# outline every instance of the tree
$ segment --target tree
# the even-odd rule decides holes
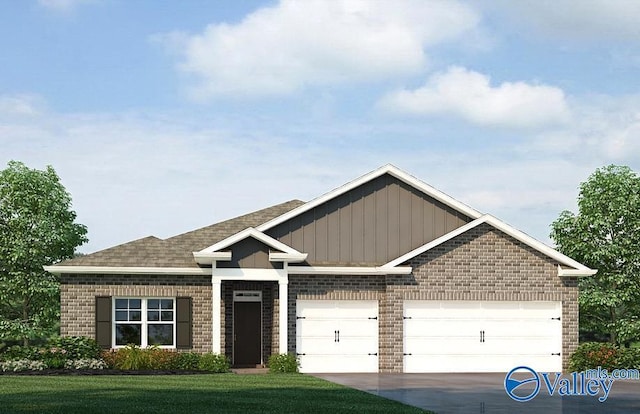
[[[560,251],[590,267],[598,270],[597,275],[580,279],[580,333],[607,339],[614,344],[626,344],[640,337],[640,178],[630,167],[611,165],[596,170],[580,187],[578,202],[578,215],[564,210],[553,224],[551,236]]]
[[[47,335],[56,327],[59,319],[59,284],[55,276],[44,271],[43,267],[74,256],[74,249],[86,242],[86,226],[75,223],[76,215],[71,208],[71,197],[62,184],[53,168],[49,166],[43,171],[29,168],[20,162],[10,161],[5,169],[0,171],[0,340],[21,340],[26,346],[30,339]]]

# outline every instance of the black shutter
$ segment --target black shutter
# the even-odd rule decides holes
[[[95,338],[100,347],[107,349],[112,347],[111,341],[112,325],[111,317],[112,313],[111,311],[112,301],[111,297],[95,297]]]
[[[176,300],[176,348],[181,349],[192,349],[192,299],[189,297],[178,297]]]

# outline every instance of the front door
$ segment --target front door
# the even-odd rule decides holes
[[[261,301],[234,301],[234,335],[233,364],[237,367],[255,367],[262,363],[261,352],[261,305]]]

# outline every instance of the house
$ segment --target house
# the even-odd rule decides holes
[[[307,203],[294,200],[163,240],[150,236],[45,268],[61,277],[61,333],[94,337],[103,348],[115,348],[131,343],[195,351],[225,353],[236,367],[265,364],[270,354],[291,352],[299,355],[302,372],[504,372],[522,364],[542,372],[566,369],[569,356],[578,344],[578,279],[596,272],[490,215],[479,212],[389,164]]]

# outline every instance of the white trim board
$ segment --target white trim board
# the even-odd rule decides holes
[[[429,196],[462,213],[474,219],[478,218],[483,214],[478,211],[429,185],[415,177],[390,164],[384,166],[327,193],[294,209],[255,228],[262,232],[271,228],[318,206],[349,191],[385,174],[389,174]]]
[[[193,268],[149,267],[130,267],[90,266],[54,266],[43,266],[44,270],[57,275],[63,274],[118,274],[123,275],[132,274],[148,274],[171,275],[211,275],[211,268]]]

